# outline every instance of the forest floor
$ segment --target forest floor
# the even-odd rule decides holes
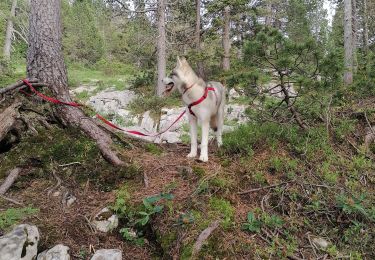
[[[95,144],[75,129],[63,129],[54,124],[51,129],[35,128],[39,134],[28,132],[20,143],[6,149],[0,148],[0,179],[4,178],[15,166],[37,164],[18,179],[6,195],[23,204],[18,205],[0,198],[0,235],[9,231],[17,223],[35,224],[40,230],[40,252],[60,243],[70,247],[72,259],[90,259],[95,250],[106,248],[118,248],[123,250],[124,259],[190,259],[196,242],[200,234],[218,220],[220,224],[205,241],[203,247],[194,257],[201,259],[375,259],[375,147],[371,146],[368,152],[363,150],[363,142],[369,122],[375,123],[374,97],[352,102],[346,106],[331,108],[331,123],[316,123],[303,133],[292,123],[285,125],[273,123],[253,123],[242,126],[237,130],[224,136],[224,146],[218,149],[213,141],[209,147],[209,163],[204,163],[186,158],[190,148],[183,144],[151,144],[124,138],[125,142],[116,141],[115,146],[126,166],[114,167],[103,159]],[[120,217],[119,227],[109,233],[102,233],[94,230],[90,222],[103,207],[108,207]],[[105,81],[103,88],[109,84],[123,86],[125,78],[107,77],[97,70],[97,79]],[[72,76],[72,81],[92,78],[92,71],[81,70]],[[65,194],[73,195],[78,199],[69,207],[65,205]]]

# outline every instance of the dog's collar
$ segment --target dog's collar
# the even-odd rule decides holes
[[[205,89],[204,93],[202,97],[196,101],[188,105],[188,107],[190,114],[191,114],[196,117],[195,113],[192,111],[192,107],[199,104],[204,101],[207,97],[208,93],[208,91],[214,91],[216,97],[216,95],[215,88],[213,87],[208,87],[209,85],[205,87]]]

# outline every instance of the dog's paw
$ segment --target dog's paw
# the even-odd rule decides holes
[[[208,155],[205,155],[201,154],[199,158],[199,160],[203,162],[207,162],[208,160]]]
[[[189,158],[193,158],[197,156],[197,153],[193,153],[191,152],[186,156]]]

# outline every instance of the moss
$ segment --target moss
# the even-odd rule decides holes
[[[165,234],[162,234],[158,233],[158,241],[159,241],[162,248],[164,252],[168,252],[169,249],[171,245],[175,242],[177,238],[177,234],[176,231],[172,230],[173,231]]]
[[[147,152],[151,153],[155,155],[161,155],[163,152],[162,148],[156,145],[157,144],[150,143],[148,144],[146,144],[145,148]]]
[[[31,161],[39,161],[42,166],[23,178],[45,177],[46,173],[49,172],[59,165],[74,162],[81,163],[68,167],[59,168],[59,177],[66,178],[72,177],[81,183],[85,183],[89,178],[91,183],[96,184],[98,188],[104,191],[112,190],[119,183],[121,179],[130,178],[140,173],[141,168],[136,165],[132,164],[120,168],[111,165],[104,160],[97,147],[95,142],[85,136],[77,129],[71,128],[63,129],[55,127],[50,130],[38,129],[39,134],[35,136],[26,137],[18,144],[8,152],[4,154],[0,161],[2,167],[0,167],[0,178],[4,176],[9,170],[14,168],[16,165],[25,164]]]
[[[193,246],[192,244],[190,244],[183,246],[183,247],[181,251],[181,254],[180,259],[182,260],[186,260],[191,259],[192,254]]]
[[[234,214],[235,210],[233,206],[227,200],[215,197],[211,197],[209,201],[210,212],[209,213],[211,219],[214,219],[219,217],[223,219],[222,220],[221,224],[224,229],[231,227],[233,223]]]
[[[204,168],[199,167],[197,166],[193,166],[192,169],[193,169],[193,173],[199,177],[203,177],[205,175],[205,171]]]

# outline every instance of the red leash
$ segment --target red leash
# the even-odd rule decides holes
[[[96,114],[96,117],[111,127],[128,133],[131,134],[143,136],[154,137],[158,136],[166,132],[181,119],[186,112],[186,110],[184,110],[178,117],[168,128],[161,132],[154,135],[146,134],[143,133],[138,131],[133,130],[129,130],[123,129],[119,127],[107,120],[105,118],[98,114]],[[54,98],[45,95],[37,91],[30,83],[27,79],[23,79],[25,80],[22,80],[30,89],[33,92],[44,100],[51,103],[64,105],[76,107],[83,106],[79,104],[74,102],[64,102]],[[30,94],[22,90],[19,91],[29,96],[31,96]]]
[[[81,106],[80,104],[73,102],[67,102],[61,101],[57,99],[50,97],[47,96],[37,91],[30,83],[30,82],[26,79],[21,80],[30,88],[30,90],[43,99],[51,103],[57,104],[61,104],[70,106],[77,107]]]

